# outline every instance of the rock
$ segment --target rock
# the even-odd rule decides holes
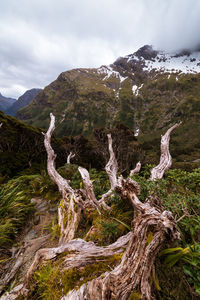
[[[28,241],[33,239],[37,237],[37,235],[35,231],[34,230],[30,230],[27,234],[24,239],[24,241]]]

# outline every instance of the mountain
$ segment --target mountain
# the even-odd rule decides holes
[[[28,105],[35,97],[36,96],[42,91],[42,89],[32,88],[34,89],[27,90],[23,95],[18,98],[18,100],[13,103],[6,111],[7,114],[13,116],[15,116],[16,112],[20,109]]]
[[[1,110],[5,112],[11,105],[15,103],[16,99],[10,98],[8,98],[4,96],[0,93],[0,110]]]
[[[110,128],[119,121],[133,130],[147,152],[148,162],[155,163],[159,154],[159,143],[160,135],[173,123],[182,121],[183,123],[174,135],[172,145],[172,153],[178,166],[188,164],[196,165],[200,157],[200,145],[199,141],[200,129],[200,52],[184,50],[178,53],[167,53],[155,50],[150,46],[146,45],[133,54],[118,58],[112,65],[86,69],[80,68],[61,73],[59,77],[42,91],[28,106],[17,113],[18,118],[32,125],[47,128],[49,123],[49,113],[53,112],[56,116],[57,122],[56,132],[58,136],[82,134],[86,136],[90,136],[94,128],[103,127]]]

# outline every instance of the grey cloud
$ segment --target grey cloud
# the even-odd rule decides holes
[[[200,27],[200,2],[195,0],[102,0],[98,1],[90,0],[57,0],[1,0],[0,5],[0,74],[1,78],[0,85],[0,92],[5,92],[7,96],[18,97],[23,89],[35,87],[43,87],[48,84],[58,76],[60,72],[76,67],[94,67],[104,64],[112,63],[117,57],[132,53],[145,44],[152,44],[157,48],[172,51],[183,48],[190,48],[199,45],[200,40],[198,32]]]

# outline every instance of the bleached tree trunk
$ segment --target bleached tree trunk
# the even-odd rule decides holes
[[[106,172],[109,178],[110,184],[110,190],[103,194],[99,202],[101,204],[106,208],[109,210],[111,209],[106,205],[106,200],[111,197],[112,194],[116,187],[116,186],[120,185],[120,178],[117,178],[118,164],[113,150],[112,143],[112,139],[111,134],[109,134],[107,135],[108,139],[108,149],[110,157],[108,162],[105,167]]]
[[[58,223],[60,230],[60,240],[59,244],[61,245],[73,239],[79,223],[81,216],[81,210],[90,207],[97,209],[99,213],[102,206],[105,209],[110,210],[110,208],[105,202],[105,196],[103,195],[101,200],[97,202],[94,192],[92,183],[90,179],[88,171],[84,168],[80,167],[78,169],[81,175],[85,189],[84,191],[78,190],[73,190],[69,184],[68,180],[64,179],[56,170],[55,163],[56,156],[52,147],[51,146],[51,137],[55,128],[55,117],[51,112],[50,117],[51,119],[49,129],[45,135],[44,142],[47,153],[47,167],[48,173],[51,178],[57,185],[62,197],[58,210]],[[117,184],[117,163],[112,147],[112,140],[111,135],[108,135],[110,158],[106,168],[110,181],[112,190]],[[70,157],[72,157],[72,153],[70,153]],[[69,156],[67,160],[70,160]]]
[[[71,151],[67,158],[67,164],[70,164],[71,159],[75,157],[75,153],[74,155]]]
[[[62,196],[62,199],[58,209],[58,222],[60,230],[60,244],[69,240],[73,239],[79,223],[81,211],[81,207],[79,205],[80,195],[73,190],[69,184],[68,180],[64,179],[56,170],[55,165],[56,154],[51,146],[51,137],[53,132],[55,128],[55,117],[51,112],[50,117],[51,119],[49,128],[45,135],[44,142],[45,147],[47,152],[47,167],[48,173],[50,177],[56,184]]]
[[[134,176],[132,175],[139,173],[141,168],[141,164],[139,161],[136,165],[136,167],[132,170],[130,172],[130,176]]]
[[[111,189],[115,189],[115,186],[116,188],[118,182],[117,179],[118,164],[116,159],[115,156],[112,145],[112,139],[111,134],[109,134],[107,135],[108,139],[108,145],[110,156],[110,158],[105,168],[106,171],[109,177],[110,182],[111,186]]]
[[[91,242],[87,243],[79,239],[69,241],[70,234],[65,232],[64,226],[62,232],[69,238],[63,239],[58,248],[47,249],[43,249],[38,252],[32,265],[27,275],[22,294],[27,295],[29,281],[34,271],[37,267],[39,263],[49,259],[55,258],[58,253],[62,253],[66,251],[73,251],[73,254],[68,254],[65,259],[67,268],[80,267],[93,263],[101,254],[105,257],[121,251],[121,246],[125,251],[121,263],[112,270],[105,273],[101,276],[90,281],[82,285],[79,289],[75,289],[71,291],[61,299],[80,300],[95,300],[120,299],[124,300],[128,299],[133,291],[138,292],[142,300],[149,300],[153,299],[151,291],[150,276],[153,269],[155,260],[158,253],[165,243],[179,238],[179,234],[176,228],[176,225],[171,213],[167,211],[161,212],[154,207],[148,202],[143,203],[139,200],[140,188],[138,184],[130,178],[124,180],[121,176],[117,179],[117,164],[112,147],[112,140],[111,135],[108,135],[110,158],[106,168],[111,184],[111,191],[114,190],[120,194],[124,201],[130,201],[134,210],[134,217],[132,223],[132,231],[127,235],[122,237],[115,243],[106,247],[97,247]],[[80,204],[81,208],[85,208],[92,203],[92,206],[99,210],[101,206],[101,202],[96,200],[91,182],[87,170],[78,167],[83,180],[85,191],[74,191],[69,185],[67,180],[67,187],[63,187],[64,181],[60,180],[54,164],[55,156],[50,144],[49,131],[51,136],[54,127],[50,123],[50,127],[45,137],[47,141],[45,145],[48,153],[48,170],[52,179],[58,184],[60,192],[65,196],[62,214],[68,214],[74,211],[75,203]],[[178,125],[178,123],[168,130],[162,139],[161,144],[161,155],[160,164],[152,170],[151,180],[162,178],[165,171],[169,168],[171,157],[169,151],[169,144],[170,134]],[[61,215],[58,220],[63,220],[63,215]],[[74,226],[72,232],[76,231]]]

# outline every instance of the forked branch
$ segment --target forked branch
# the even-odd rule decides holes
[[[96,206],[94,207],[99,208],[99,202],[98,202],[94,193],[93,185],[90,179],[89,173],[86,168],[79,167],[78,169],[81,175],[85,189],[86,197],[86,199],[90,201],[91,205],[92,206]]]

